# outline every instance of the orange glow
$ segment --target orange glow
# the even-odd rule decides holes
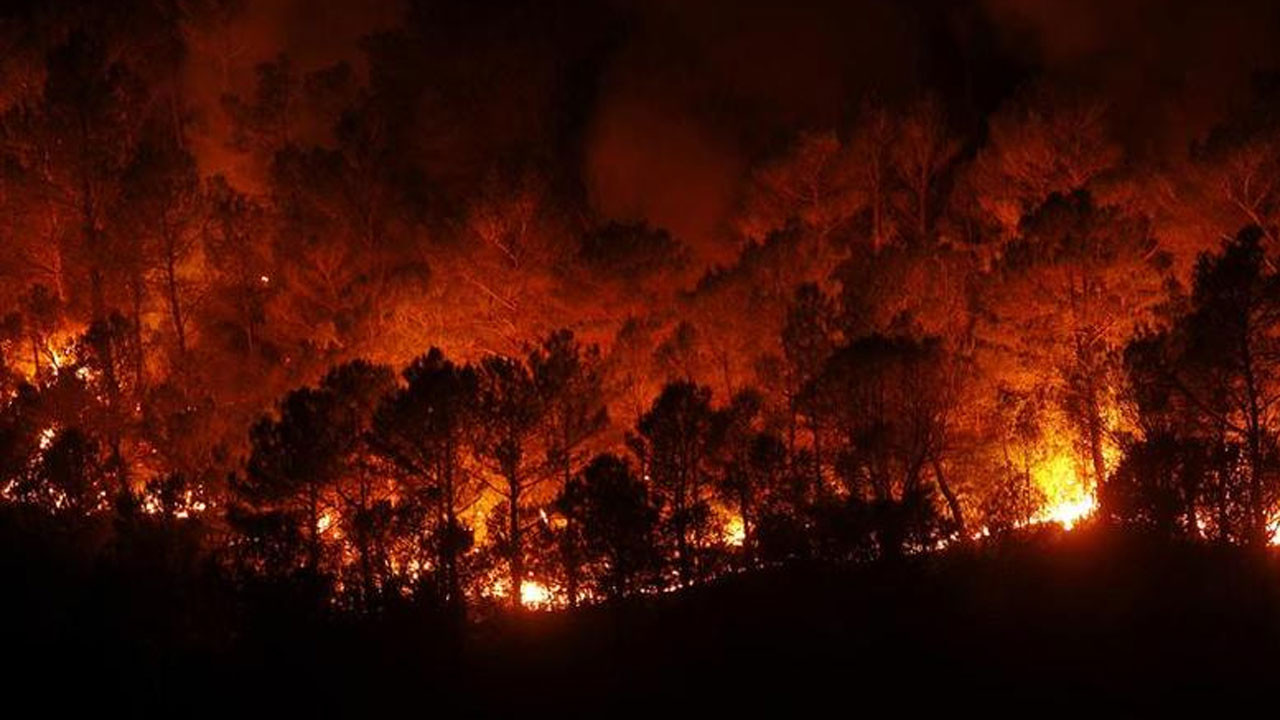
[[[332,529],[335,536],[339,535],[335,523],[336,518],[332,512],[326,510],[319,516],[317,523],[317,529],[319,533],[324,534],[328,532]]]
[[[745,541],[745,524],[740,516],[734,515],[722,526],[722,540],[728,545],[735,547],[741,547]]]
[[[532,609],[545,609],[551,606],[552,598],[552,594],[549,588],[539,582],[526,580],[522,582],[520,594],[521,603],[524,607]]]
[[[1071,530],[1082,520],[1092,515],[1096,508],[1096,499],[1076,459],[1066,452],[1056,452],[1032,471],[1032,480],[1045,498],[1045,504],[1032,519],[1032,523],[1057,523],[1067,530]]]
[[[557,606],[558,602],[555,590],[546,584],[537,580],[528,579],[521,581],[520,600],[522,607],[531,610],[550,610]],[[499,577],[488,583],[484,592],[486,596],[495,599],[504,599],[509,597],[510,581],[505,577]]]
[[[1092,515],[1096,509],[1096,501],[1091,495],[1087,495],[1077,500],[1071,500],[1048,506],[1036,517],[1036,522],[1048,522],[1060,524],[1065,530],[1072,530],[1076,524]]]

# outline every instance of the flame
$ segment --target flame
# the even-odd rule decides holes
[[[1050,522],[1059,524],[1066,530],[1072,530],[1076,524],[1092,515],[1096,509],[1096,501],[1091,494],[1077,500],[1067,501],[1049,506],[1036,516],[1036,522]]]
[[[520,602],[524,608],[534,610],[548,610],[557,606],[557,598],[554,588],[536,580],[526,579],[521,581],[520,592]],[[510,583],[507,577],[498,576],[492,579],[485,587],[484,593],[487,597],[501,599],[509,597]]]
[[[733,515],[725,523],[722,528],[721,536],[724,543],[734,547],[741,547],[745,541],[745,525],[743,519],[739,516]]]
[[[1078,461],[1067,452],[1056,452],[1032,471],[1032,479],[1045,498],[1045,505],[1032,519],[1032,523],[1055,523],[1070,531],[1082,520],[1092,515],[1096,508],[1096,499],[1090,489],[1090,483],[1080,470]]]
[[[327,534],[332,528],[334,536],[339,536],[335,523],[336,517],[331,511],[326,510],[322,512],[317,520],[317,531],[321,534]]]
[[[534,609],[539,609],[548,607],[551,603],[553,595],[548,587],[536,581],[525,580],[521,584],[520,597],[521,603],[524,607]]]

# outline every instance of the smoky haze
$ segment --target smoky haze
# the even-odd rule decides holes
[[[1114,102],[1119,134],[1135,153],[1176,153],[1207,130],[1248,91],[1251,74],[1275,65],[1280,10],[1264,0],[1229,3],[1147,0],[976,0],[972,2],[732,2],[725,0],[584,3],[436,2],[307,3],[296,0],[227,4],[222,24],[198,30],[183,74],[203,122],[196,140],[203,168],[257,184],[263,169],[225,149],[227,126],[217,109],[220,96],[250,90],[256,65],[285,55],[302,74],[341,61],[363,66],[362,41],[367,35],[394,30],[411,15],[445,23],[472,42],[453,47],[454,63],[470,48],[482,48],[485,55],[534,53],[531,63],[508,66],[510,84],[586,86],[571,98],[583,106],[568,110],[521,103],[519,93],[482,99],[485,116],[573,113],[582,119],[541,118],[512,129],[514,143],[545,140],[541,123],[559,123],[582,162],[575,168],[594,210],[605,218],[645,221],[669,229],[714,259],[725,259],[731,218],[741,197],[744,168],[779,149],[799,130],[847,127],[867,96],[892,102],[930,88],[946,93],[955,122],[977,124],[1029,78],[1088,85]],[[573,47],[530,46],[513,25],[509,39],[472,34],[495,18],[519,18],[529,12],[552,26],[596,34],[600,49],[588,77],[545,76],[546,68],[569,68]]]

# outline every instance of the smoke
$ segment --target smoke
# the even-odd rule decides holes
[[[921,50],[914,14],[899,3],[878,0],[838,3],[745,3],[716,0],[622,3],[628,29],[626,39],[601,72],[599,97],[585,141],[585,177],[596,213],[611,217],[642,218],[672,231],[707,259],[721,259],[731,248],[727,228],[739,199],[746,167],[761,156],[779,151],[798,129],[835,127],[846,121],[856,106],[855,99],[868,93],[893,94],[920,84]]]
[[[1191,140],[1202,135],[1248,92],[1251,72],[1277,67],[1280,6],[1266,0],[1213,3],[1190,0],[958,0],[951,2],[876,0],[847,1],[615,0],[610,3],[563,2],[534,5],[518,0],[491,0],[466,13],[452,14],[478,26],[498,18],[536,17],[482,48],[483,58],[458,58],[459,78],[471,67],[511,67],[508,86],[484,79],[492,94],[474,100],[488,112],[460,126],[480,131],[488,117],[509,118],[520,133],[573,118],[559,158],[580,174],[594,214],[602,219],[644,220],[672,231],[706,259],[722,259],[732,251],[731,223],[751,164],[779,152],[799,130],[846,129],[865,98],[900,101],[924,89],[941,91],[956,123],[969,132],[1022,82],[1034,76],[1091,89],[1111,100],[1118,133],[1133,153],[1147,158],[1180,157]],[[361,66],[360,40],[369,33],[392,28],[406,17],[408,0],[314,3],[303,0],[259,0],[244,3],[223,22],[192,21],[191,54],[184,74],[199,117],[193,142],[205,172],[223,172],[247,186],[261,173],[226,147],[227,126],[218,105],[222,94],[252,91],[255,65],[285,53],[300,74],[343,60]],[[579,103],[567,109],[529,100],[530,92],[550,98],[557,79],[537,79],[530,68],[571,67],[580,34],[607,34],[617,29],[587,71],[586,92],[560,90],[556,103]],[[539,44],[517,34],[522,26],[528,34],[567,33]],[[480,139],[478,151],[500,154],[495,138]],[[493,60],[507,48],[511,64]]]
[[[587,178],[598,213],[647,217],[713,257],[725,249],[725,228],[742,188],[745,167],[780,148],[799,130],[841,128],[868,95],[893,102],[926,88],[939,91],[949,100],[953,121],[973,131],[987,113],[1034,76],[1095,91],[1110,101],[1117,134],[1133,154],[1150,160],[1182,158],[1189,143],[1206,132],[1248,94],[1253,72],[1277,67],[1280,6],[1266,0],[1216,3],[1181,0],[973,0],[969,2],[728,2],[724,0],[671,1],[630,5],[632,32],[601,78],[602,92],[587,143]]]
[[[736,182],[742,173],[743,159],[739,150],[679,108],[664,107],[649,97],[614,98],[600,109],[589,141],[586,174],[590,200],[596,212],[604,217],[634,221],[642,220],[665,228],[693,245],[707,259],[719,259],[715,243],[734,208]]]
[[[1035,66],[1051,79],[1090,87],[1113,103],[1118,129],[1132,150],[1149,157],[1178,155],[1192,139],[1203,134],[1248,93],[1252,73],[1277,67],[1280,6],[1266,0],[1241,0],[1225,3],[1179,0],[981,0],[984,7],[1010,52]]]
[[[256,66],[284,55],[300,75],[343,61],[362,69],[361,41],[370,34],[394,27],[404,14],[401,0],[368,0],[364,2],[309,2],[305,0],[255,0],[243,3],[210,0],[194,3],[185,23],[189,52],[183,75],[187,97],[196,116],[192,145],[204,174],[222,173],[241,186],[254,187],[260,180],[260,168],[254,166],[252,159],[230,151],[227,145],[229,128],[220,107],[222,95],[232,94],[245,96],[253,92]]]

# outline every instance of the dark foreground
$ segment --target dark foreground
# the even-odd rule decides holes
[[[3,526],[3,686],[10,702],[32,699],[48,709],[128,707],[170,714],[354,713],[357,717],[391,709],[415,716],[488,714],[567,717],[655,711],[665,716],[771,711],[782,700],[793,710],[835,708],[838,716],[891,707],[905,713],[1036,715],[1080,710],[1127,714],[1211,703],[1235,707],[1257,698],[1271,707],[1280,678],[1280,567],[1275,558],[1224,548],[1168,545],[1093,531],[1037,532],[1008,542],[888,565],[855,568],[795,567],[742,574],[695,590],[609,608],[491,619],[474,625],[460,642],[413,608],[394,609],[377,621],[343,621],[306,607],[278,589],[229,591],[214,573],[184,562],[181,542],[87,562],[67,537],[37,543],[10,523]]]

